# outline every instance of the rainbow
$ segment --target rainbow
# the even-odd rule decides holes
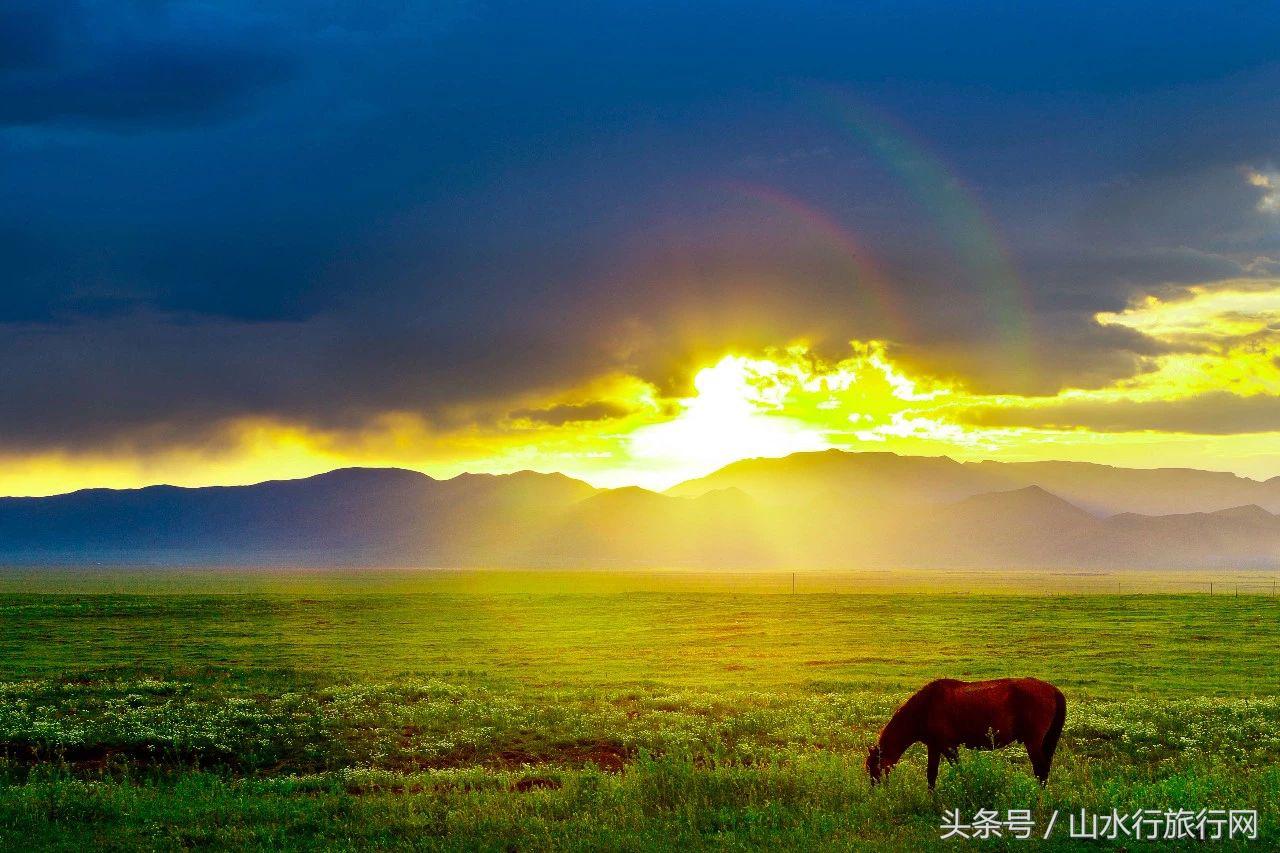
[[[886,117],[843,93],[826,88],[819,91],[820,105],[854,136],[855,140],[872,154],[877,162],[902,184],[937,227],[956,260],[961,282],[982,295],[987,311],[1001,329],[1010,369],[1019,369],[1024,375],[1032,370],[1032,306],[1030,296],[990,218],[975,195],[966,186],[962,179],[905,130]]]
[[[907,314],[898,303],[893,289],[871,250],[857,239],[854,233],[828,214],[794,196],[768,186],[734,181],[726,184],[730,190],[750,200],[764,205],[806,228],[810,233],[818,236],[840,256],[848,266],[852,279],[866,297],[877,320],[886,325],[892,336],[901,338],[907,327]]]

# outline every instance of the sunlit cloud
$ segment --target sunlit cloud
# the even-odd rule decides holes
[[[1123,325],[1184,351],[1155,357],[1151,370],[1118,384],[1115,389],[1103,389],[1102,393],[1116,393],[1130,398],[1169,399],[1222,390],[1241,395],[1280,394],[1280,280],[1248,279],[1187,288],[1175,298],[1162,299],[1150,296],[1122,312],[1097,315],[1099,323]]]
[[[1246,180],[1253,186],[1261,188],[1263,192],[1258,202],[1258,210],[1265,213],[1280,214],[1280,172],[1274,171],[1262,171],[1248,170],[1246,174]]]
[[[89,485],[246,483],[274,478],[304,476],[347,465],[402,466],[446,478],[463,472],[502,473],[525,469],[563,473],[605,488],[634,484],[660,490],[738,460],[833,448],[951,456],[961,459],[1070,459],[1146,467],[1171,464],[1236,470],[1261,476],[1280,472],[1280,280],[1240,279],[1173,289],[1139,298],[1123,310],[1096,315],[1099,325],[1122,327],[1152,342],[1132,374],[1101,387],[1064,388],[1049,396],[977,393],[959,381],[928,375],[883,341],[852,341],[843,358],[821,357],[804,342],[756,352],[726,352],[693,369],[687,396],[668,396],[642,377],[615,370],[570,387],[532,391],[513,399],[453,411],[432,420],[414,411],[390,412],[344,428],[324,429],[302,422],[250,417],[229,422],[204,446],[29,455],[0,460],[0,491],[10,494],[47,494]]]
[[[1280,430],[1280,281],[1248,279],[1189,287],[1165,296],[1148,295],[1122,311],[1098,314],[1098,323],[1130,328],[1160,343],[1164,351],[1145,358],[1142,371],[1107,386],[1093,389],[1066,389],[1053,397],[1024,399],[1007,397],[978,401],[961,418],[973,425],[1033,426],[1093,432],[1111,441],[1116,433],[1136,431],[1197,434],[1253,434]]]
[[[1171,298],[1148,296],[1120,312],[1106,312],[1096,315],[1099,323],[1122,325],[1165,340],[1221,340],[1246,336],[1265,331],[1280,331],[1280,280],[1244,279],[1208,285],[1197,285],[1186,288]]]

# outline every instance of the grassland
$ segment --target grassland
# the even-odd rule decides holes
[[[605,576],[454,574],[432,580],[202,576],[12,575],[0,588],[0,849],[167,849],[186,847],[474,849],[907,849],[964,847],[938,838],[943,810],[1030,808],[1043,821],[1051,811],[1258,808],[1263,847],[1280,845],[1280,641],[1280,600],[1269,596],[1141,595],[762,594],[745,584],[733,593],[675,578],[667,587]],[[980,677],[1033,674],[1057,682],[1069,697],[1068,723],[1050,786],[1041,791],[1017,751],[965,755],[960,765],[944,768],[935,796],[925,789],[919,746],[881,788],[871,789],[861,766],[865,747],[899,701],[933,676]],[[1062,829],[1039,848],[1070,848]],[[983,846],[1016,848],[1032,844],[1005,838]]]

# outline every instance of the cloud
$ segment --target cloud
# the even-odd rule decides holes
[[[25,3],[0,11],[0,56],[6,44],[21,45],[0,68],[0,125],[32,125],[53,122],[120,128],[193,124],[224,116],[242,105],[251,95],[292,75],[296,64],[278,35],[256,24],[191,3],[134,4],[111,2],[100,4],[65,2],[37,6]]]
[[[49,61],[61,43],[64,28],[61,22],[75,10],[73,0],[8,0],[0,9],[0,73],[6,70],[36,67]]]
[[[1260,212],[1270,214],[1280,214],[1280,172],[1272,170],[1264,171],[1249,169],[1245,173],[1247,182],[1252,186],[1259,188],[1261,192],[1257,204],[1257,208]]]
[[[1005,428],[1012,427],[1059,430],[1083,430],[1103,434],[1147,431],[1211,435],[1280,432],[1280,396],[1257,395],[1242,396],[1219,390],[1177,400],[1063,400],[1030,407],[1002,406],[979,406],[965,410],[957,417],[968,426]]]
[[[1145,430],[1216,435],[1280,431],[1280,280],[1237,279],[1189,286],[1170,286],[1136,300],[1122,311],[1098,313],[1097,320],[1103,328],[1127,330],[1159,345],[1143,357],[1144,370],[1091,389],[1072,389],[1050,398],[1004,398],[959,409],[958,419],[973,426],[1081,430],[1104,434]]]
[[[1264,217],[1260,216],[1259,202],[1264,196],[1258,185],[1242,178],[1239,164],[1220,164],[1186,169],[1178,172],[1136,175],[1106,187],[1083,214],[1079,222],[1081,236],[1091,243],[1133,251],[1139,248],[1159,249],[1166,252],[1184,247],[1222,254],[1274,243],[1276,235]]]
[[[553,426],[562,426],[566,424],[615,419],[629,415],[631,410],[619,404],[605,401],[598,401],[589,403],[573,404],[561,404],[542,409],[521,409],[511,412],[510,417],[517,420],[526,420]]]
[[[1280,279],[1237,279],[1227,281],[1190,285],[1169,286],[1135,301],[1123,311],[1098,313],[1097,320],[1104,326],[1120,326],[1174,346],[1181,345],[1195,350],[1211,344],[1220,348],[1256,341],[1280,342]]]
[[[1276,138],[1274,26],[1248,8],[1135,16],[1087,10],[1031,18],[954,6],[754,7],[731,19],[695,4],[645,10],[608,2],[571,15],[538,6],[394,3],[308,4],[15,0],[0,7],[0,350],[0,447],[16,453],[217,444],[247,418],[349,436],[392,414],[422,421],[422,438],[520,420],[528,432],[596,422],[627,401],[584,393],[601,376],[620,374],[652,386],[660,403],[689,397],[694,373],[723,356],[804,342],[821,358],[845,358],[849,340],[882,339],[909,373],[956,383],[972,394],[1046,395],[1143,379],[1203,343],[1094,318],[1177,288],[1274,274],[1280,239],[1266,201]],[[911,157],[889,157],[814,93],[845,89],[884,107],[919,151]],[[1007,255],[1017,284],[993,291],[974,250]],[[1072,44],[1055,37],[1067,25],[1089,37]],[[919,164],[932,158],[940,178],[920,180]],[[764,188],[751,200],[728,187],[754,183]]]
[[[528,323],[503,329],[491,325],[481,340],[465,329],[391,324],[384,315],[328,315],[287,322],[253,322],[134,311],[51,323],[11,323],[0,326],[0,361],[7,366],[0,380],[0,451],[156,450],[168,445],[218,445],[231,424],[247,419],[269,420],[326,431],[355,432],[374,426],[386,413],[408,413],[429,427],[445,430],[497,424],[514,409],[551,419],[572,414],[573,409],[558,409],[566,389],[590,396],[604,389],[603,399],[623,407],[638,397],[632,387],[608,380],[615,357],[607,343],[556,346],[556,326]]]

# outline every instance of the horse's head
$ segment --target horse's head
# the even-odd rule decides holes
[[[866,760],[866,768],[872,785],[877,784],[881,779],[882,775],[888,768],[881,768],[881,751],[879,745],[871,745],[868,750]]]

